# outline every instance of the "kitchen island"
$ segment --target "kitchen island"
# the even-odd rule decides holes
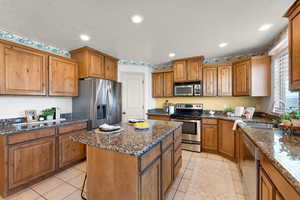
[[[123,131],[115,134],[102,133],[96,130],[73,138],[73,140],[87,145],[87,195],[89,200],[104,200],[108,199],[113,200],[125,199],[132,200],[157,200],[164,199],[168,190],[171,186],[181,167],[182,162],[181,151],[181,122],[161,121],[152,121],[148,121],[151,125],[149,129],[145,130],[136,130],[132,125],[126,124],[121,125]]]

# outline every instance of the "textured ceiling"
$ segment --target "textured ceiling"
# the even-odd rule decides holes
[[[140,61],[157,64],[169,61],[168,55],[171,51],[176,53],[176,58],[203,55],[207,57],[218,57],[257,51],[269,43],[287,24],[287,20],[281,16],[295,0],[190,0],[81,0],[28,0],[24,1],[16,0],[0,0],[0,29],[20,34],[31,39],[43,42],[63,49],[70,50],[87,45],[122,59]],[[133,24],[130,20],[130,16],[137,13],[143,15],[145,21],[141,24]],[[267,32],[260,32],[256,30],[264,23],[271,23],[275,25]],[[91,36],[91,40],[85,43],[78,38],[81,33],[85,33]],[[229,42],[228,46],[222,49],[217,46],[222,42]]]

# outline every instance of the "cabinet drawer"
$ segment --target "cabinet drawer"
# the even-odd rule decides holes
[[[145,153],[140,159],[140,171],[143,171],[150,163],[151,165],[151,162],[159,156],[160,156],[161,152],[160,145],[155,145],[157,146],[153,147],[150,151]]]
[[[202,123],[205,124],[213,124],[213,125],[217,124],[217,119],[212,119],[204,118],[203,120],[202,118]]]
[[[170,120],[170,116],[166,115],[150,115],[152,114],[148,115],[148,119],[151,120],[164,120],[169,121]]]
[[[179,159],[181,159],[182,154],[181,145],[176,149],[175,150],[174,159],[174,163],[177,163]]]
[[[8,144],[14,144],[23,142],[31,140],[55,135],[55,129],[53,128],[49,128],[47,129],[43,129],[26,132],[22,133],[18,133],[13,135],[8,136]]]
[[[59,127],[59,134],[70,132],[71,132],[87,128],[87,123],[80,123],[78,124],[67,125],[65,126]]]
[[[162,151],[163,151],[173,143],[173,134],[172,134],[168,136],[162,140]]]
[[[182,159],[180,158],[178,162],[175,164],[174,171],[174,179],[177,177],[179,173],[182,166]]]

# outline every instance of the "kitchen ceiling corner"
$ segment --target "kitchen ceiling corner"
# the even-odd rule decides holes
[[[154,64],[162,63],[167,61],[166,57],[170,50],[176,52],[176,58],[200,55],[205,55],[205,57],[218,57],[250,52],[262,49],[288,24],[287,20],[281,17],[287,7],[292,4],[294,0],[259,0],[245,1],[235,0],[187,1],[173,0],[159,1],[133,0],[129,2],[113,0],[108,1],[100,0],[82,1],[78,0],[68,1],[57,1],[49,0],[39,1],[29,0],[25,1],[9,0],[1,0],[0,5],[0,11],[1,15],[0,22],[2,29],[22,35],[35,40],[45,42],[63,49],[71,50],[86,45],[78,36],[83,33],[88,33],[94,41],[89,46],[125,60],[139,60]],[[143,23],[136,25],[129,20],[136,12],[146,19]],[[258,32],[257,28],[266,23],[273,23],[272,32]],[[225,41],[231,44],[225,48],[218,48],[218,41]],[[44,14],[46,7],[48,14]]]

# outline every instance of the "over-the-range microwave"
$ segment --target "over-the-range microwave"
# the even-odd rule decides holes
[[[197,81],[199,82],[190,82],[174,83],[174,96],[202,96],[202,86],[201,81]]]

